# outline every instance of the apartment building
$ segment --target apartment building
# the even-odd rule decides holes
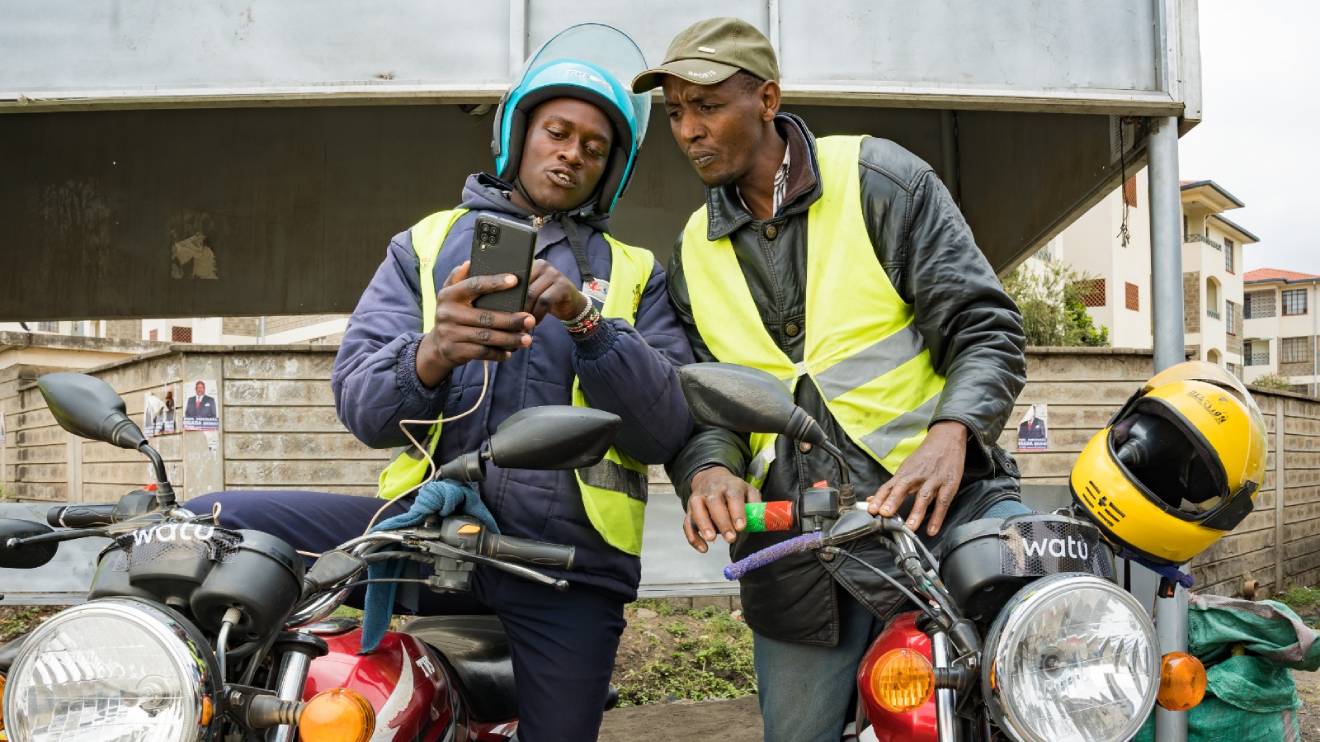
[[[1287,379],[1294,391],[1316,396],[1320,389],[1320,348],[1317,344],[1320,295],[1320,275],[1309,274],[1270,268],[1249,271],[1244,277],[1245,291],[1245,380],[1249,383],[1267,374],[1276,374]]]
[[[1147,209],[1142,206],[1149,195],[1146,173],[1143,169],[1067,228],[1037,256],[1042,261],[1060,260],[1086,278],[1082,284],[1082,298],[1093,321],[1109,329],[1110,344],[1115,347],[1152,348],[1152,329],[1149,222]],[[1223,365],[1239,375],[1243,374],[1245,345],[1243,308],[1242,247],[1260,241],[1253,233],[1224,216],[1224,212],[1243,207],[1243,202],[1212,180],[1182,182],[1184,318],[1185,341],[1197,358]]]

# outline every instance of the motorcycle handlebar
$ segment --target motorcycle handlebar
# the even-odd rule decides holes
[[[488,533],[483,540],[481,554],[496,559],[518,562],[532,566],[567,570],[572,568],[575,555],[575,547]]]
[[[763,567],[786,556],[820,548],[824,542],[824,535],[820,532],[810,532],[775,544],[750,555],[725,567],[723,573],[727,580],[734,581],[741,579],[747,572]]]
[[[94,505],[72,505],[51,507],[47,512],[46,521],[50,526],[74,529],[87,528],[110,525],[118,521],[115,516],[117,504],[96,504]]]

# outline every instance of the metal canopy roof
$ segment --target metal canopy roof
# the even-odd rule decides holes
[[[465,174],[490,166],[491,104],[531,49],[565,25],[590,19],[610,23],[632,33],[655,62],[675,31],[711,12],[702,0],[626,4],[533,0],[463,4],[402,0],[365,4],[342,0],[261,0],[142,4],[115,0],[49,0],[10,8],[0,31],[0,217],[6,270],[0,273],[0,320],[93,317],[250,315],[350,311],[380,260],[388,239],[428,213],[454,204]],[[816,133],[868,133],[893,139],[930,162],[955,194],[992,265],[1005,271],[1052,237],[1145,160],[1145,116],[1182,116],[1184,130],[1201,117],[1195,0],[987,0],[971,3],[954,0],[733,0],[719,10],[760,24],[780,52],[788,108],[803,115]],[[656,115],[634,180],[614,220],[615,233],[666,257],[687,215],[702,201],[699,183]]]

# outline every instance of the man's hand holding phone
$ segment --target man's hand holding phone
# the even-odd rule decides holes
[[[538,260],[533,263],[531,272],[525,308],[539,322],[548,314],[564,322],[570,321],[582,314],[589,300],[567,277],[545,260]]]
[[[434,328],[423,337],[418,349],[416,366],[419,379],[429,387],[436,387],[458,366],[473,360],[503,361],[509,358],[513,351],[530,346],[536,320],[530,312],[513,313],[474,307],[473,303],[478,297],[507,290],[517,285],[518,278],[511,274],[469,276],[470,262],[464,262],[450,273],[437,296]]]

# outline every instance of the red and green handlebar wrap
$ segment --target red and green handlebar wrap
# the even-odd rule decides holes
[[[751,533],[774,532],[791,530],[794,523],[793,503],[789,501],[746,503],[746,531]]]

